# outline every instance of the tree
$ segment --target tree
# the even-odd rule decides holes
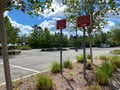
[[[7,47],[6,31],[5,29],[4,20],[3,13],[7,10],[11,10],[15,8],[16,9],[20,10],[24,12],[26,12],[30,15],[34,14],[37,15],[41,13],[39,12],[43,12],[46,7],[50,9],[51,4],[52,0],[44,0],[46,1],[42,0],[44,1],[38,0],[26,0],[28,1],[20,0],[0,0],[1,5],[0,6],[0,34],[2,46],[2,50],[3,60],[4,66],[5,78],[7,90],[12,90],[12,86],[11,79],[10,70],[8,58]],[[53,9],[52,10],[53,12]]]
[[[118,7],[120,3],[115,3],[117,2],[115,1],[120,2],[119,0],[70,0],[66,1],[67,8],[65,12],[66,14],[67,20],[75,31],[77,28],[76,29],[77,23],[77,17],[80,16],[86,15],[90,14],[91,16],[91,24],[88,28],[87,26],[87,32],[89,37],[90,53],[91,57],[91,61],[93,64],[92,55],[92,42],[91,37],[92,37],[91,33],[95,30],[99,30],[102,26],[104,26],[105,23],[106,25],[105,18],[106,16],[107,18],[107,12],[109,11],[113,11],[111,12],[116,11],[117,13],[119,9],[118,8],[120,7]]]
[[[33,48],[39,48],[41,44],[41,38],[43,33],[43,29],[39,26],[35,25],[33,27],[33,31],[28,37],[28,44]]]
[[[10,22],[9,18],[7,17],[4,18],[6,30],[7,36],[7,43],[10,43],[15,44],[17,41],[19,29],[18,28],[14,28]]]
[[[120,44],[120,27],[119,26],[114,28],[109,32],[108,31],[109,41],[112,41],[113,44],[117,46],[119,46]]]
[[[17,41],[17,43],[21,45],[25,44],[26,46],[28,43],[28,36],[25,34],[21,35],[23,36],[18,36]]]

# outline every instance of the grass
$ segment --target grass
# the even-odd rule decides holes
[[[78,55],[80,56],[76,56],[77,62],[82,62],[80,63],[84,62],[84,58],[83,55]]]
[[[86,57],[87,59],[91,59],[91,58],[90,54],[87,54]]]
[[[101,60],[105,60],[106,61],[110,59],[106,56],[104,55],[103,55],[99,56],[100,61]]]
[[[114,70],[113,66],[109,63],[107,62],[103,62],[100,68],[96,68],[95,72],[97,81],[100,85],[108,85],[109,83],[109,79],[112,74],[113,70]]]
[[[64,68],[66,68],[71,69],[73,65],[71,61],[70,60],[66,60],[65,62],[64,60],[63,66],[64,64]]]
[[[115,50],[109,52],[111,53],[114,54],[120,54],[120,49]]]
[[[100,86],[97,84],[92,85],[90,86],[90,90],[101,90]]]
[[[117,67],[115,68],[120,68],[120,56],[112,56],[110,59],[110,63],[115,66]]]
[[[51,71],[52,73],[56,73],[60,72],[60,64],[59,63],[54,61],[51,66]]]
[[[37,85],[38,89],[41,90],[52,90],[52,79],[49,77],[45,75],[42,74],[38,76]]]

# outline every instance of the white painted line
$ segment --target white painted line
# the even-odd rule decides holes
[[[42,73],[47,72],[45,71],[49,71],[49,69],[45,69],[47,70],[40,71],[40,72],[29,75],[22,77],[22,79],[28,78],[28,77]],[[13,81],[21,80],[21,78],[17,78],[19,79],[14,79]],[[3,83],[1,83],[0,86],[6,84],[5,82]]]
[[[13,65],[10,64],[11,67],[19,68],[24,70],[31,71],[37,73],[41,72],[39,71],[35,70],[23,67],[19,66]],[[3,64],[1,61],[0,64]]]

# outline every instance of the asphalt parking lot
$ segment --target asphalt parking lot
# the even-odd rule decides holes
[[[20,53],[22,54],[14,55],[10,55],[9,58],[10,64],[11,74],[12,80],[19,78],[21,78],[28,75],[41,72],[42,71],[49,69],[51,64],[54,61],[58,61],[59,63],[60,57],[60,52],[58,51],[41,52],[40,49],[33,49],[31,50],[25,50]],[[76,56],[83,53],[83,50],[81,49],[79,49],[77,53],[75,50],[71,50],[63,51],[63,60],[69,60],[67,59],[74,61]],[[119,48],[93,48],[93,56],[95,57],[101,55],[112,55],[109,52],[112,50],[117,49]],[[4,77],[4,72],[3,63],[2,56],[0,56],[0,83],[1,83],[5,82]],[[89,48],[88,49],[87,47],[86,52],[89,53]]]

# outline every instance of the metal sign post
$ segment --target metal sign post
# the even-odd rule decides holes
[[[77,53],[78,51],[78,41],[77,37],[78,39],[77,31],[76,29],[76,49],[75,49]]]
[[[84,79],[86,79],[86,41],[85,32],[85,30],[86,32],[85,27],[83,27],[83,50],[84,62]]]
[[[60,73],[62,76],[62,28],[60,31]]]
[[[78,17],[78,22],[77,20],[78,24],[78,27],[83,27],[83,50],[84,64],[84,79],[86,79],[86,39],[85,35],[86,29],[85,31],[85,26],[90,26],[90,15],[85,15],[87,16],[82,16]]]
[[[58,30],[59,28],[60,30],[60,73],[62,76],[62,29],[66,28],[66,19],[62,20],[58,20],[57,22],[57,26],[56,24]]]

